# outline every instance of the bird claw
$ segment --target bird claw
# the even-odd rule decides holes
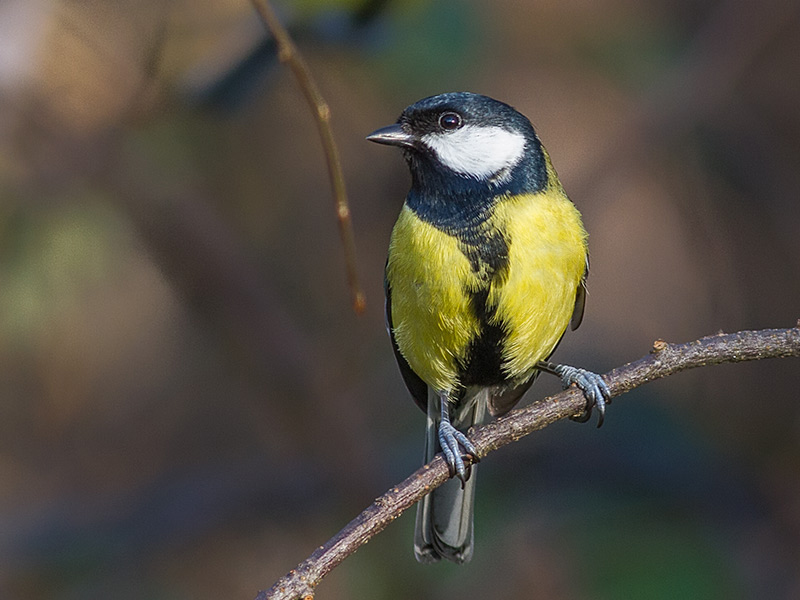
[[[439,426],[438,438],[451,477],[456,476],[462,483],[462,488],[470,476],[472,464],[479,462],[476,448],[464,433],[455,428],[450,422],[442,421]],[[465,449],[462,456],[461,448]]]
[[[554,371],[561,379],[564,390],[574,383],[582,391],[587,401],[586,407],[581,414],[571,417],[574,421],[583,423],[591,418],[593,408],[596,407],[598,411],[598,428],[603,425],[606,405],[611,403],[611,393],[602,376],[587,370],[567,365],[558,365]]]

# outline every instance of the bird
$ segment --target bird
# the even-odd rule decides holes
[[[461,564],[473,558],[473,513],[477,451],[467,436],[469,428],[511,411],[541,371],[557,375],[565,388],[575,384],[586,397],[586,409],[573,420],[588,421],[595,406],[600,427],[611,392],[602,377],[586,369],[549,362],[567,328],[577,329],[583,319],[588,271],[588,237],[578,210],[567,196],[548,155],[529,119],[506,103],[472,92],[451,92],[425,98],[407,107],[395,123],[368,134],[367,141],[401,148],[411,174],[411,186],[391,234],[385,270],[386,321],[400,373],[415,402],[427,415],[425,455],[426,464],[441,450],[451,478],[418,504],[414,541],[415,556],[420,563],[434,563],[443,558]]]

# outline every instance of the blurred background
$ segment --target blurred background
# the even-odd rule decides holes
[[[402,385],[383,325],[382,273],[390,231],[410,182],[400,152],[366,143],[365,134],[394,121],[407,104],[442,91],[471,90],[504,100],[531,117],[589,231],[592,262],[586,318],[579,331],[568,333],[555,358],[602,372],[648,353],[655,338],[680,343],[719,331],[794,326],[800,312],[800,4],[789,0],[606,0],[474,1],[288,0],[276,5],[329,101],[349,190],[367,310],[357,317],[351,307],[324,157],[314,124],[293,76],[277,62],[273,45],[247,0],[4,0],[0,5],[0,597],[12,599],[249,599],[289,570],[422,461],[424,419]],[[323,580],[319,599],[546,598],[550,600],[642,598],[799,598],[800,590],[800,362],[786,359],[697,370],[659,381],[615,401],[601,430],[564,421],[489,456],[480,467],[474,560],[469,567],[417,565],[412,554],[412,510]],[[540,378],[526,400],[557,391],[555,378]]]

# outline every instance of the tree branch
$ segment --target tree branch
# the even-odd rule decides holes
[[[364,312],[365,304],[365,296],[358,281],[355,241],[341,164],[330,121],[331,112],[318,87],[305,61],[286,30],[281,23],[268,0],[251,0],[262,21],[274,38],[278,49],[280,61],[288,65],[294,74],[314,115],[326,157],[329,174],[333,190],[336,213],[345,256],[348,283],[351,291],[354,310],[358,313]]]
[[[448,479],[448,470],[440,453],[433,460],[378,498],[365,510],[310,556],[278,581],[268,590],[259,592],[256,600],[312,600],[316,587],[325,575],[410,507]],[[800,357],[800,320],[796,328],[788,329],[772,329],[713,335],[685,344],[669,344],[660,340],[656,341],[650,354],[638,360],[612,370],[603,376],[614,398],[646,383],[687,369],[717,364],[757,360],[768,358]],[[585,399],[579,390],[571,388],[512,412],[488,424],[472,429],[469,435],[482,459],[490,452],[517,440],[558,420],[581,413],[585,406]]]

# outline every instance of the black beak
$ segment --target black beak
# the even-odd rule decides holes
[[[394,124],[379,129],[373,132],[366,137],[367,140],[377,143],[387,145],[405,147],[412,147],[416,139],[413,135],[408,133],[398,124]]]

